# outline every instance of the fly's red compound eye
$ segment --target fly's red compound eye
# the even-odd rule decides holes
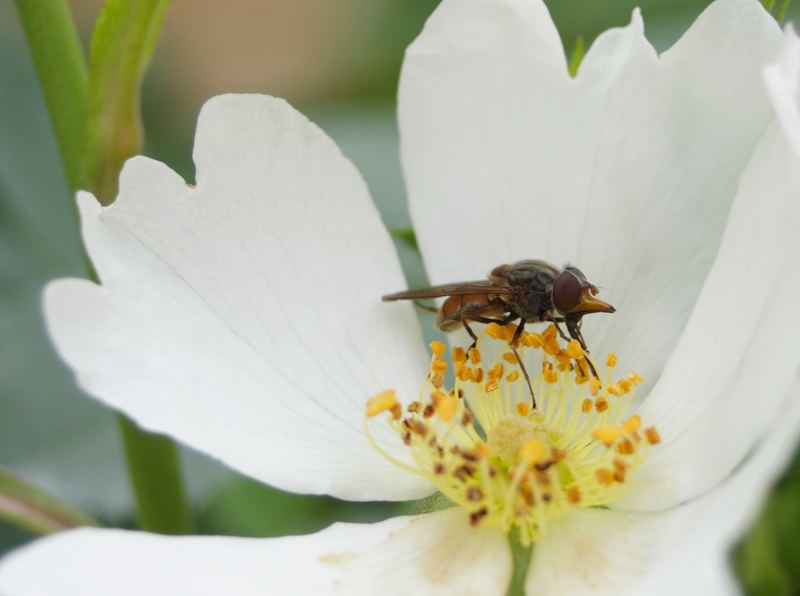
[[[555,281],[552,290],[553,304],[558,311],[565,313],[570,311],[577,306],[580,300],[582,287],[580,282],[577,277],[568,271],[563,271]]]

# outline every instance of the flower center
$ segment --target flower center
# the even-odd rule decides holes
[[[431,342],[431,369],[418,398],[403,410],[393,390],[384,391],[367,401],[367,418],[386,411],[391,413],[388,423],[410,450],[414,464],[409,466],[384,451],[366,430],[372,445],[391,461],[430,480],[443,495],[467,510],[470,523],[493,526],[507,532],[517,526],[523,545],[536,541],[546,530],[547,522],[560,517],[572,507],[600,507],[617,500],[625,490],[627,477],[643,462],[651,445],[661,440],[654,426],[643,429],[639,415],[629,413],[637,387],[645,381],[635,372],[614,379],[617,356],[609,354],[603,367],[591,361],[603,382],[592,376],[589,358],[577,341],[559,342],[555,325],[540,333],[523,333],[515,354],[508,343],[516,328],[491,323],[472,350],[455,347],[451,352],[454,381],[449,390],[444,381],[450,365],[445,358],[446,348],[441,342]],[[537,362],[536,373],[529,376],[538,407],[531,408],[532,399],[516,354],[533,370],[531,362]],[[482,351],[498,353],[487,366],[482,362]]]

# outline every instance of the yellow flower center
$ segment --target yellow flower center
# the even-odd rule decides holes
[[[608,354],[604,367],[592,362],[601,380],[593,378],[587,354],[574,339],[563,346],[553,325],[542,333],[523,333],[517,351],[528,369],[537,373],[529,375],[536,399],[536,408],[531,408],[531,395],[515,354],[508,346],[515,327],[490,324],[474,349],[453,348],[450,355],[454,380],[451,389],[444,386],[449,365],[444,344],[433,341],[430,371],[417,399],[403,409],[392,389],[372,397],[367,404],[367,418],[390,411],[388,423],[410,450],[413,465],[401,462],[383,450],[366,430],[372,445],[391,461],[430,480],[452,502],[466,509],[470,524],[494,526],[506,532],[517,527],[523,545],[539,539],[549,521],[560,517],[572,507],[600,507],[617,500],[625,490],[628,477],[643,462],[651,446],[661,441],[655,427],[643,428],[639,415],[629,413],[637,387],[645,381],[635,372],[615,379],[616,355]],[[497,352],[489,365],[483,362],[485,347]]]

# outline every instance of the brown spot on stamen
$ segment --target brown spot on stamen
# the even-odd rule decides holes
[[[467,489],[466,496],[469,501],[475,502],[479,501],[483,499],[483,493],[481,489],[477,487],[473,486]]]
[[[486,507],[482,507],[482,508],[476,511],[471,513],[469,517],[470,523],[473,527],[478,525],[483,518],[489,513]]]

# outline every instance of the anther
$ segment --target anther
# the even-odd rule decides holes
[[[627,433],[632,434],[636,432],[639,428],[641,424],[641,418],[638,414],[633,414],[627,419],[623,425],[623,428]]]
[[[451,353],[453,361],[457,363],[462,363],[466,361],[466,353],[463,347],[454,347]]]
[[[478,348],[472,347],[474,348],[470,348],[468,353],[471,364],[476,365],[481,363],[481,356],[480,352]]]
[[[608,448],[619,438],[621,431],[616,427],[608,425],[603,425],[595,428],[592,432],[593,437],[603,442]]]
[[[391,411],[394,418],[399,419],[401,414],[400,405],[396,397],[396,393],[392,388],[381,392],[368,400],[367,405],[367,416],[372,417],[384,411]]]
[[[646,428],[644,432],[648,442],[653,445],[660,443],[661,439],[659,434],[655,427],[650,427]]]
[[[579,359],[584,355],[584,351],[578,341],[573,338],[569,343],[566,349],[566,353],[573,359]]]
[[[446,350],[446,346],[441,341],[435,340],[428,344],[431,350],[436,357],[440,357],[443,356]]]

